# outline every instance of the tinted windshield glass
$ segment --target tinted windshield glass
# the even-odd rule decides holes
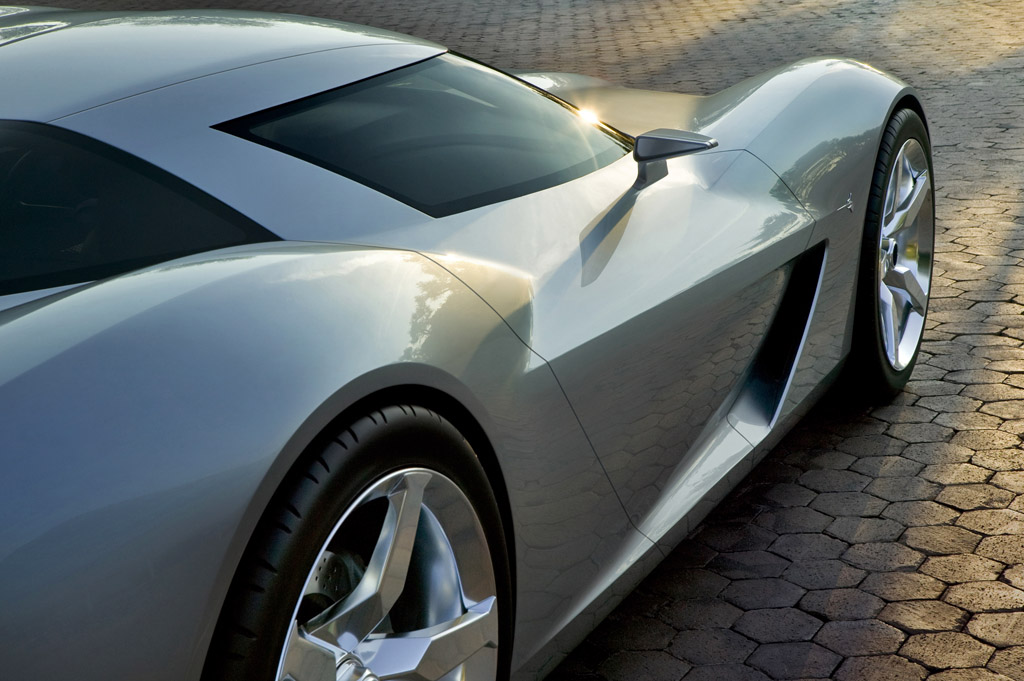
[[[234,245],[272,240],[276,237],[195,188],[138,159],[83,136],[39,124],[0,121],[0,295],[35,290],[98,279],[192,253]]]
[[[569,106],[514,79],[466,59],[447,54],[357,83],[240,119],[217,127],[314,163],[369,186],[437,218],[537,191],[583,176],[623,156],[629,149],[629,140],[584,120]]]

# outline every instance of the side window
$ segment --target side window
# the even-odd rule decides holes
[[[217,128],[316,164],[375,189],[437,218],[548,188],[590,173],[620,158],[632,147],[629,138],[584,119],[571,106],[499,72],[447,53],[376,77],[222,124]]]
[[[0,295],[88,281],[117,274],[189,254],[239,244],[273,240],[277,237],[186,183],[138,159],[84,136],[36,123],[0,122]]]

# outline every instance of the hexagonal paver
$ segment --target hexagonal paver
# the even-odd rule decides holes
[[[807,507],[794,507],[763,512],[756,518],[755,523],[760,526],[779,534],[818,532],[822,531],[833,521],[833,517]]]
[[[848,587],[856,586],[866,575],[866,571],[856,568],[838,560],[816,560],[812,561],[794,561],[781,576],[788,581],[807,589],[820,589]]]
[[[943,597],[944,601],[972,612],[979,612],[1007,610],[1024,608],[1024,592],[1000,581],[980,581],[957,584],[950,587]]]
[[[890,623],[911,634],[945,631],[957,631],[968,620],[969,616],[967,612],[949,604],[933,600],[914,600],[889,603],[878,615],[878,619]]]
[[[875,616],[884,608],[884,601],[880,598],[859,589],[845,588],[810,591],[800,600],[799,606],[808,612],[818,615],[831,621],[854,620],[864,620]]]
[[[978,555],[958,555],[934,557],[928,558],[920,568],[920,572],[949,583],[961,583],[997,579],[1004,567],[1001,563]]]
[[[814,637],[814,641],[845,657],[896,653],[907,636],[902,631],[875,619],[848,621],[834,621],[826,623]]]
[[[620,619],[607,619],[594,631],[592,638],[603,647],[615,650],[655,650],[665,648],[676,634],[675,630],[659,620],[649,617],[643,617],[634,616]]]
[[[895,541],[903,534],[905,527],[901,524],[891,519],[851,517],[839,517],[824,530],[829,534],[847,543],[859,543]]]
[[[1016,535],[1024,534],[1024,514],[1010,509],[991,509],[965,512],[957,521],[956,525],[989,535],[1011,534]]]
[[[714,665],[695,668],[685,677],[686,681],[770,681],[770,677],[755,669],[746,665],[728,664],[726,665]]]
[[[804,487],[820,492],[859,492],[873,480],[869,477],[849,470],[810,470],[800,476],[799,481]]]
[[[772,608],[789,607],[795,605],[804,594],[805,590],[787,581],[775,578],[743,580],[732,582],[722,593],[722,598],[745,610],[761,608]]]
[[[955,669],[943,671],[932,675],[928,677],[929,681],[1013,681],[1015,680],[985,669],[975,668],[970,669]]]
[[[915,476],[916,477],[892,477],[876,479],[864,488],[864,492],[892,502],[929,500],[935,498],[941,489],[940,485],[936,484]]]
[[[703,630],[685,630],[676,635],[668,649],[672,655],[696,665],[707,664],[734,664],[743,663],[747,657],[758,645],[730,629],[705,629]]]
[[[748,660],[748,664],[762,670],[772,677],[778,679],[827,678],[842,660],[840,656],[819,645],[808,642],[788,643],[765,644],[758,647]]]
[[[632,681],[639,677],[649,681],[677,681],[690,671],[692,666],[662,651],[618,651],[607,658],[597,667],[597,671],[608,681]]]
[[[988,668],[995,672],[1005,675],[1013,679],[1024,679],[1024,646],[1016,646],[997,651],[988,664]]]
[[[790,561],[775,554],[764,551],[740,551],[742,552],[722,553],[714,558],[707,564],[707,568],[729,579],[747,579],[761,577],[776,577],[782,574],[790,564]]]
[[[903,536],[903,542],[910,547],[931,555],[945,555],[972,552],[981,539],[980,535],[960,527],[944,525],[940,526],[910,527]]]
[[[968,625],[967,629],[974,637],[1001,648],[1011,646],[1024,646],[1024,612],[1017,612],[993,613],[984,613],[973,616]]]
[[[967,484],[963,485],[955,485],[947,487],[940,492],[935,501],[964,511],[1005,508],[1014,498],[1014,493],[988,484]]]
[[[837,671],[834,678],[838,681],[921,681],[927,675],[927,671],[923,666],[896,655],[884,655],[882,656],[860,657],[848,658]]]
[[[708,598],[679,601],[674,602],[659,611],[659,618],[673,627],[681,629],[728,628],[744,613],[739,608],[718,598]]]
[[[888,601],[899,601],[915,599],[936,599],[946,590],[946,585],[939,580],[926,574],[902,572],[880,572],[867,576],[860,585],[860,589],[877,596]]]
[[[1024,537],[1016,536],[994,536],[984,538],[979,544],[976,550],[977,554],[1008,564],[1015,564],[1024,563]]]
[[[952,509],[932,501],[893,502],[882,512],[882,516],[896,521],[908,526],[942,525],[954,522],[961,515]]]
[[[842,556],[842,560],[860,568],[871,571],[892,571],[917,567],[925,558],[924,554],[894,542],[881,542],[858,544],[851,546]]]
[[[734,630],[759,643],[770,643],[804,641],[809,641],[822,626],[822,621],[796,608],[749,610],[734,624]]]
[[[941,632],[937,633],[919,634],[910,636],[901,648],[899,654],[911,660],[927,666],[941,669],[946,668],[959,668],[983,666],[993,654],[994,647],[983,643],[965,634],[953,632]]]
[[[806,534],[790,534],[782,535],[770,546],[769,551],[794,561],[822,560],[839,558],[848,547],[847,543],[820,533],[808,533]]]
[[[901,456],[884,456],[882,457],[869,457],[861,458],[851,465],[851,470],[874,478],[883,477],[907,477],[916,475],[923,469],[924,464],[912,460]]]
[[[648,580],[647,585],[653,592],[674,598],[681,599],[707,598],[716,596],[730,583],[729,579],[704,569],[693,569],[671,570],[670,566],[662,565]]]
[[[935,464],[926,466],[918,475],[926,480],[944,485],[952,485],[985,482],[992,474],[991,470],[968,463],[960,463],[958,464]]]
[[[948,443],[926,443],[924,444],[914,444],[907,447],[902,453],[904,457],[920,463],[929,465],[940,464],[951,464],[969,462],[975,450],[964,446]]]
[[[857,492],[833,492],[816,495],[809,503],[811,508],[834,517],[845,516],[857,516],[866,517],[877,516],[889,505],[887,501],[873,495]]]
[[[753,551],[766,549],[777,537],[775,533],[755,525],[743,524],[723,524],[706,527],[695,536],[696,540],[719,552],[730,551]]]

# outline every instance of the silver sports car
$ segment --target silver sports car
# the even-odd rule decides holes
[[[308,18],[237,12],[99,13],[13,7],[0,13],[0,677],[41,681],[317,681],[530,679],[544,676],[737,483],[844,369],[848,389],[876,398],[899,390],[915,365],[928,303],[934,228],[930,143],[921,102],[908,85],[865,64],[835,58],[801,61],[705,97],[636,90],[569,73],[501,73],[428,42],[365,27]]]

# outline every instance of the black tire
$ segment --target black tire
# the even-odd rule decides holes
[[[356,505],[373,486],[411,469],[425,469],[433,474],[430,481],[446,479],[455,484],[470,504],[482,530],[493,569],[498,618],[497,679],[508,678],[511,632],[511,589],[508,558],[499,510],[487,477],[472,448],[452,424],[426,408],[406,405],[386,407],[363,417],[340,429],[335,438],[306,452],[287,477],[261,519],[234,578],[214,634],[202,677],[204,681],[275,681],[286,641],[295,621],[304,621],[310,613],[302,614],[309,597],[302,594],[330,539],[333,552],[338,542],[351,546],[353,565],[374,551],[374,522],[379,529],[384,517],[377,521],[377,508],[387,508],[387,501],[378,500]],[[399,604],[424,583],[417,583],[411,566],[407,582],[387,621],[394,631],[407,631],[396,622],[421,617],[400,613]],[[415,566],[426,516],[435,519],[435,514],[420,514],[411,562]],[[339,527],[339,520],[345,515],[350,519]]]
[[[887,401],[902,390],[910,378],[918,357],[927,310],[927,296],[929,292],[934,250],[934,187],[930,142],[925,124],[917,113],[909,108],[896,111],[888,122],[881,141],[872,179],[865,220],[858,275],[853,342],[844,383],[853,394],[870,403]],[[928,174],[928,196],[924,198],[920,223],[916,228],[920,242],[914,250],[920,278],[927,283],[923,314],[916,312],[914,322],[916,339],[905,336],[903,344],[893,341],[898,350],[887,349],[885,324],[882,320],[883,304],[880,299],[880,277],[884,267],[880,261],[881,240],[887,192],[902,150],[913,139],[923,151]],[[917,323],[920,322],[920,333],[916,333]]]

